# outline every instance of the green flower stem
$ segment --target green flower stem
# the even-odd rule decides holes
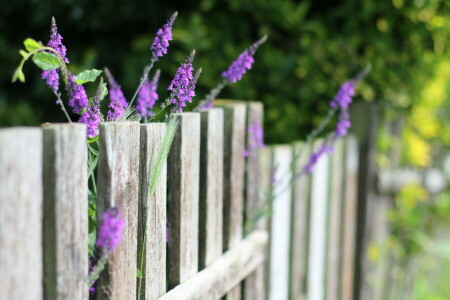
[[[105,269],[109,257],[109,253],[107,250],[103,250],[102,254],[96,265],[94,267],[90,273],[88,278],[88,282],[89,286],[92,286],[99,277],[101,272]]]

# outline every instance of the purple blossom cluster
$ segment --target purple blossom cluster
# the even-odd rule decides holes
[[[100,110],[100,101],[96,99],[88,106],[88,107],[85,111],[81,116],[78,122],[86,124],[87,128],[87,137],[92,138],[98,135],[98,131],[99,125],[102,120],[102,116]]]
[[[87,95],[83,86],[76,83],[75,77],[73,74],[69,74],[68,78],[68,82],[67,89],[69,95],[69,99],[68,103],[74,113],[79,114],[83,114],[88,105],[88,99]]]
[[[152,61],[155,62],[162,56],[167,53],[167,49],[169,46],[169,41],[172,40],[172,27],[175,20],[177,16],[177,12],[175,12],[170,18],[165,25],[157,31],[155,38],[150,48],[152,51]]]
[[[308,173],[312,172],[314,167],[322,156],[326,154],[331,154],[334,150],[334,149],[333,145],[330,145],[325,141],[320,147],[317,151],[313,152],[312,153],[307,164],[303,167],[303,170]]]
[[[159,78],[160,74],[160,70],[157,70],[151,82],[146,79],[138,93],[136,105],[136,110],[141,117],[150,117],[154,114],[152,110],[155,104],[158,99],[158,95],[156,91]]]
[[[109,92],[110,102],[108,106],[109,108],[107,116],[108,121],[115,121],[119,119],[123,114],[128,104],[128,103],[122,91],[120,86],[115,80],[111,73],[105,68],[105,73],[107,77],[110,88],[109,87]]]
[[[195,77],[193,73],[194,69],[192,64],[195,53],[194,50],[189,57],[181,65],[178,69],[173,79],[168,88],[171,93],[170,99],[172,104],[175,104],[175,110],[178,112],[182,112],[182,108],[185,107],[187,102],[192,102],[192,99],[195,95],[195,86],[199,75],[198,71]]]
[[[96,242],[96,246],[103,249],[109,251],[107,252],[112,253],[116,247],[120,244],[125,227],[125,221],[122,214],[121,209],[117,207],[110,207],[103,213],[102,218],[102,223],[98,232],[98,237]]]
[[[339,108],[344,109],[348,108],[349,104],[350,104],[355,93],[355,88],[357,81],[356,83],[353,79],[342,84],[338,92],[332,100],[331,99],[330,106],[333,108]]]
[[[249,151],[264,148],[265,145],[263,141],[263,129],[260,123],[256,121],[255,120],[248,128],[249,142],[248,147],[249,149],[244,150],[244,157],[248,157],[249,153]]]

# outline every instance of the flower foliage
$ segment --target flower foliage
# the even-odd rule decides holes
[[[109,108],[107,118],[110,121],[115,121],[119,119],[123,114],[128,104],[128,103],[120,87],[108,69],[105,69],[105,73],[107,77],[110,88],[109,87],[110,102],[108,106]]]
[[[160,72],[161,71],[157,70],[151,82],[147,79],[146,79],[138,93],[136,105],[136,109],[141,117],[150,117],[154,114],[152,110],[155,104],[158,99],[157,88]]]
[[[99,230],[98,234],[98,238],[96,242],[96,246],[106,250],[110,253],[112,253],[116,247],[120,244],[124,230],[125,226],[125,220],[119,207],[110,207],[103,213],[102,218],[102,223]]]
[[[177,16],[177,12],[175,12],[170,18],[166,24],[161,28],[157,30],[156,36],[150,48],[152,51],[152,61],[155,62],[162,56],[167,53],[167,49],[169,46],[169,41],[172,40],[172,27],[175,20]]]

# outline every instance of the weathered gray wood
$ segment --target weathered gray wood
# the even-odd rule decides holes
[[[110,207],[119,207],[122,211],[126,224],[121,244],[115,249],[99,279],[97,293],[99,299],[136,299],[136,276],[138,208],[139,163],[139,144],[140,136],[139,132],[140,126],[138,122],[109,122],[100,124],[98,176],[98,215],[99,223],[104,210]]]
[[[179,127],[175,136],[169,157],[168,176],[168,190],[169,188],[168,201],[169,238],[168,263],[168,287],[170,289],[185,281],[196,273],[198,269],[199,192],[200,138],[200,113],[184,113],[175,115],[179,122]]]
[[[342,256],[341,252],[342,222],[341,218],[344,187],[344,152],[342,139],[335,144],[334,152],[331,157],[330,186],[328,221],[327,246],[327,278],[326,299],[333,300],[339,299],[340,274],[340,270],[339,268]]]
[[[212,263],[222,253],[223,213],[223,158],[224,136],[224,117],[223,110],[219,108],[216,108],[201,112],[201,134],[200,167],[200,189],[199,244],[199,269],[202,269]]]
[[[44,257],[44,299],[87,299],[89,287],[86,280],[88,275],[88,216],[87,212],[88,202],[88,184],[86,126],[82,124],[60,124],[44,126],[44,231],[43,235]]]
[[[341,299],[353,299],[354,287],[354,271],[356,259],[355,256],[356,238],[357,206],[358,169],[358,148],[356,140],[352,135],[345,140],[345,185],[343,209],[344,213],[343,220],[343,239],[342,260],[341,283]]]
[[[43,298],[42,278],[42,196],[43,192],[42,185],[42,130],[37,128],[12,128],[8,129],[0,129],[0,260],[0,290],[2,299],[16,299],[39,300]]]
[[[223,250],[225,251],[235,246],[242,239],[243,233],[244,187],[245,163],[244,151],[245,149],[246,123],[246,105],[241,103],[231,104],[229,103],[224,106],[224,157],[223,198]],[[240,299],[241,289],[240,285],[236,285],[227,295],[228,300]]]
[[[264,261],[266,248],[268,239],[267,232],[260,230],[255,231],[237,244],[230,250],[221,256],[208,267],[166,294],[159,300],[203,300],[218,299],[252,272]]]
[[[144,258],[143,274],[141,295],[142,299],[151,300],[159,299],[166,291],[166,206],[167,184],[167,161],[164,162],[157,178],[154,194],[150,198],[150,181],[156,171],[156,165],[161,149],[166,132],[166,123],[150,123],[141,125],[140,130],[140,164],[139,209],[138,260],[138,266],[140,269],[140,259]],[[144,250],[144,257],[142,252],[143,248],[144,238],[146,246]]]
[[[290,258],[291,262],[290,269],[290,299],[306,299],[306,285],[308,250],[309,215],[310,183],[310,176],[298,176],[302,171],[303,166],[307,163],[311,152],[311,146],[297,141],[293,146],[294,154],[297,158],[295,162],[294,168],[296,176],[293,181],[293,195],[291,215],[292,220],[291,235],[291,249]]]

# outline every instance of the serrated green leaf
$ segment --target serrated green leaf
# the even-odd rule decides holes
[[[143,278],[143,275],[141,271],[137,268],[136,269],[136,274],[137,278]]]
[[[24,41],[24,45],[27,51],[31,52],[42,48],[42,45],[38,42],[33,39],[29,38],[28,38]]]
[[[102,72],[101,70],[93,69],[91,70],[87,70],[82,72],[78,74],[75,78],[77,84],[83,84],[87,82],[94,82],[96,79]]]
[[[21,56],[25,59],[28,59],[30,55],[29,53],[24,50],[20,50],[19,52]]]
[[[58,57],[51,53],[47,52],[39,52],[35,54],[34,54],[32,58],[33,62],[40,68],[43,70],[51,70],[59,68],[59,61]]]
[[[21,82],[25,82],[25,77],[22,71],[21,67],[17,68],[13,75],[12,82],[18,81],[17,80],[17,79]]]

